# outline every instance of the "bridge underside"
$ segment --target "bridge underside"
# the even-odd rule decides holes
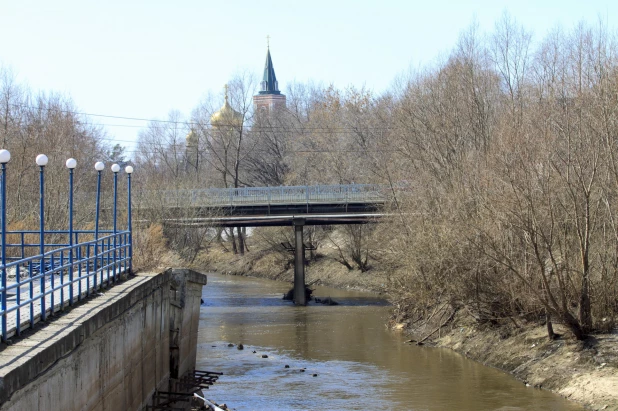
[[[205,227],[209,226],[224,227],[256,227],[289,226],[297,225],[299,221],[302,221],[302,225],[333,225],[362,224],[374,222],[384,214],[378,213],[350,213],[348,214],[300,214],[253,216],[228,216],[204,218],[176,219],[170,219],[166,220],[166,224],[180,226],[186,226]]]
[[[287,204],[236,204],[232,206],[227,205],[223,206],[199,207],[172,207],[178,216],[187,215],[191,215],[195,217],[228,216],[272,216],[310,214],[342,214],[365,213],[377,213],[381,204],[375,203],[358,202],[346,203],[315,203],[307,202],[309,203]]]

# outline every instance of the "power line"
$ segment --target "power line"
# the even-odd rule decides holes
[[[150,119],[128,116],[123,116],[93,113],[75,111],[13,103],[12,106],[36,110],[43,110],[80,116],[87,116],[132,121],[148,122],[148,125],[123,124],[89,123],[87,125],[102,127],[119,127],[144,129],[153,124],[171,124],[175,126],[181,125],[189,129],[193,126],[206,127],[213,125],[210,123],[201,123],[190,121],[181,121]],[[319,134],[323,135],[342,134],[357,134],[359,131],[349,127],[326,127],[320,126],[306,127],[297,127],[286,125],[276,126],[274,125],[260,126],[253,127],[252,131],[257,132],[283,132],[299,134]],[[395,150],[380,150],[376,151],[358,150],[298,150],[294,151],[287,151],[287,153],[309,154],[312,153],[359,153],[378,152],[397,151]],[[161,143],[136,140],[126,140],[115,138],[100,137],[99,140],[117,144],[124,143],[142,145],[158,145]],[[362,131],[367,132],[387,132],[393,128],[386,126],[380,126],[378,127],[361,127]],[[160,152],[135,149],[124,151],[128,154],[160,154]],[[231,124],[217,124],[218,127],[236,127],[239,125]],[[171,144],[166,144],[167,148],[178,145],[176,143]]]
[[[80,115],[105,118],[119,119],[133,121],[138,121],[155,122],[177,124],[184,124],[187,122],[181,121],[163,120],[142,118],[123,116],[119,116],[102,114],[90,113],[67,110],[52,108],[33,106],[22,104],[18,104],[14,103],[10,105],[18,107],[39,110],[53,111],[61,113],[71,114],[76,115]]]
[[[379,153],[398,152],[402,150],[390,149],[388,150],[286,150],[284,154],[310,154],[315,153],[328,154],[351,153]],[[123,153],[129,153],[152,154],[154,155],[158,154],[167,153],[165,149],[158,151],[147,151],[137,149],[133,150],[127,150]],[[271,152],[268,150],[252,149],[251,152],[255,152],[264,153]],[[183,148],[183,145],[173,145],[179,148]],[[170,146],[165,147],[168,149]]]
[[[203,123],[192,121],[179,121],[152,119],[133,117],[82,112],[52,108],[40,107],[14,103],[11,106],[41,110],[51,111],[68,114],[107,118],[134,121],[142,121],[152,123],[158,123],[201,127],[212,126],[212,123],[208,122]],[[272,125],[266,126],[257,126],[256,131],[271,131],[280,129],[284,130],[299,131],[322,131],[331,133],[334,132],[355,132],[353,129],[338,127],[339,128],[326,127],[303,127],[296,129],[284,125],[280,126]],[[147,126],[117,124],[91,123],[91,125],[99,126],[120,127],[142,128]],[[385,131],[392,130],[392,127],[384,126],[378,127],[363,127],[364,130]],[[219,127],[238,127],[238,124],[218,124]]]

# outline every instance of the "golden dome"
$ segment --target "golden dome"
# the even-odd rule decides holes
[[[213,114],[210,119],[211,125],[216,126],[236,126],[242,124],[243,119],[243,115],[233,109],[230,105],[228,101],[227,88],[226,84],[225,100],[224,104],[221,109]]]
[[[187,134],[186,139],[186,145],[189,146],[197,146],[198,144],[198,138],[197,134],[193,129]]]

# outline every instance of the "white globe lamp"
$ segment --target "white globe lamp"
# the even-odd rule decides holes
[[[43,167],[47,165],[48,161],[48,157],[44,154],[39,154],[36,158],[36,163],[38,166]]]

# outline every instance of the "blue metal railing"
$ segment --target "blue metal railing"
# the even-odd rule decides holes
[[[7,251],[6,262],[3,268],[7,279],[6,287],[0,287],[0,298],[4,298],[0,315],[3,319],[3,334],[8,338],[15,334],[19,335],[24,327],[30,327],[37,322],[73,303],[75,299],[80,300],[118,281],[120,273],[128,272],[131,261],[129,236],[131,231],[100,230],[98,240],[93,230],[75,230],[73,234],[73,245],[70,244],[68,231],[53,231],[45,232],[45,236],[65,237],[67,242],[45,242],[45,252],[28,256],[30,250],[37,250],[40,246],[40,242],[26,242],[22,239],[39,235],[39,231],[6,231],[8,237],[19,237],[22,241],[5,245]]]
[[[73,224],[74,198],[73,188],[74,170],[78,164],[75,159],[67,159],[66,166],[69,170],[69,185],[68,230],[45,230],[45,167],[48,162],[47,156],[41,154],[35,159],[39,169],[39,230],[7,231],[6,216],[6,178],[7,164],[10,160],[10,153],[3,149],[0,153],[0,259],[0,336],[3,341],[15,334],[19,335],[24,327],[31,327],[37,322],[46,320],[47,315],[73,304],[75,299],[79,300],[115,283],[122,273],[131,272],[132,261],[131,208],[131,175],[134,167],[126,166],[128,192],[127,229],[119,231],[117,221],[117,195],[119,164],[113,164],[110,169],[114,174],[113,199],[113,230],[100,230],[99,223],[102,173],[105,167],[102,162],[96,162],[97,179],[96,208],[94,230],[74,230]]]

